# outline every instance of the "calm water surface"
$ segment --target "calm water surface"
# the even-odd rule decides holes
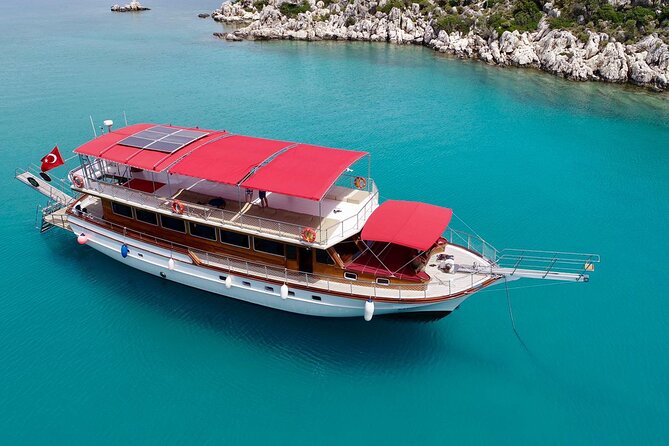
[[[225,43],[211,38],[222,26],[195,16],[218,6],[215,0],[153,1],[145,14],[111,14],[106,0],[54,2],[33,0],[0,4],[0,182],[7,195],[0,212],[3,241],[0,312],[0,430],[3,444],[149,443],[406,444],[410,442],[469,444],[666,444],[669,433],[669,381],[667,277],[669,177],[669,104],[667,97],[618,86],[572,83],[528,70],[502,69],[444,58],[421,48],[363,44],[272,42]],[[13,169],[36,161],[56,143],[67,153],[92,136],[87,116],[121,122],[124,109],[130,121],[174,123],[370,151],[373,155],[373,173],[385,197],[423,200],[450,207],[495,246],[599,252],[604,260],[589,283],[511,290],[516,322],[524,345],[512,333],[503,290],[478,293],[450,317],[433,324],[321,320],[280,313],[218,297],[150,277],[77,245],[72,236],[54,230],[42,236],[32,229],[38,196],[12,179]],[[514,286],[539,285],[535,282],[516,282]]]

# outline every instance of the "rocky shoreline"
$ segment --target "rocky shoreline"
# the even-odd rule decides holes
[[[417,2],[403,8],[393,7],[387,12],[382,12],[388,1],[348,0],[326,4],[322,1],[303,2],[303,11],[288,15],[284,14],[283,0],[252,1],[242,0],[234,3],[226,2],[211,14],[213,19],[220,22],[246,25],[230,33],[214,33],[217,37],[231,41],[285,39],[310,41],[333,40],[366,41],[424,45],[434,50],[461,58],[478,59],[489,64],[503,66],[532,67],[572,80],[629,83],[660,91],[669,89],[669,46],[655,34],[650,34],[631,44],[624,44],[602,32],[586,32],[587,40],[583,41],[568,30],[551,29],[548,17],[559,17],[560,12],[550,3],[546,3],[536,31],[481,32],[474,26],[467,32],[438,30],[434,14],[440,12],[438,5],[427,12]]]

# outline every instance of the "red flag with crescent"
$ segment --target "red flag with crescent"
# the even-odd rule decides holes
[[[41,159],[41,171],[45,172],[59,166],[64,164],[64,162],[57,146],[55,146],[53,150],[48,154]]]

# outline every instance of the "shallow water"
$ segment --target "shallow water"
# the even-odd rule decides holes
[[[547,444],[666,444],[669,409],[668,305],[665,291],[669,187],[669,104],[666,96],[614,85],[573,83],[529,70],[502,69],[444,57],[422,48],[358,43],[251,42],[227,43],[211,38],[223,26],[195,16],[218,5],[204,0],[151,2],[152,11],[141,14],[111,14],[107,2],[75,0],[66,6],[36,0],[0,6],[0,152],[5,156],[0,181],[10,197],[0,209],[5,250],[0,305],[0,430],[5,443],[219,443],[224,440],[248,443],[391,443],[424,442]],[[384,197],[419,200],[447,206],[495,246],[597,252],[604,259],[589,284],[533,287],[544,283],[516,282],[510,294],[522,344],[512,332],[503,290],[480,292],[445,320],[429,324],[352,320],[322,320],[281,313],[218,297],[150,277],[77,245],[71,236],[55,230],[41,236],[32,228],[39,196],[12,179],[13,169],[37,161],[57,143],[66,154],[91,137],[89,118],[122,121],[124,109],[131,122],[163,122],[371,151],[374,175]]]

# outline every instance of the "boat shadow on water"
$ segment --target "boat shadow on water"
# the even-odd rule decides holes
[[[99,305],[109,305],[108,300],[125,299],[135,325],[138,313],[147,309],[160,314],[176,324],[192,324],[183,332],[190,333],[202,330],[215,332],[223,338],[223,342],[241,342],[272,355],[305,362],[349,367],[353,369],[375,367],[414,368],[418,365],[440,361],[450,361],[480,364],[490,362],[489,358],[479,357],[467,350],[465,340],[458,336],[456,329],[449,330],[448,318],[429,323],[376,317],[370,322],[364,322],[362,315],[358,318],[324,318],[290,313],[212,294],[154,276],[126,266],[87,247],[79,248],[70,235],[53,232],[46,242],[56,261],[70,264],[73,269],[80,271],[76,286],[86,287],[86,282],[94,281],[95,288],[109,291],[103,295],[87,294],[89,299],[104,299]],[[155,325],[150,325],[147,330],[157,329]],[[102,270],[105,274],[93,274]]]

